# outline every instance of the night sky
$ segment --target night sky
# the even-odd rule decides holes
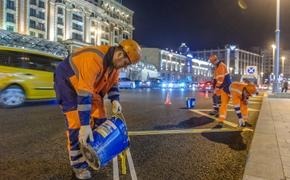
[[[172,0],[123,0],[124,5],[135,12],[134,17],[134,38],[144,47],[170,48],[175,49],[184,41],[193,50],[199,50],[219,47],[223,48],[225,44],[232,43],[238,44],[241,49],[248,49],[255,46],[264,48],[269,46],[273,43],[275,38],[276,14],[276,0],[246,0],[248,7],[245,11],[238,6],[237,0],[180,0],[176,1]],[[290,49],[290,0],[281,0],[281,48]]]

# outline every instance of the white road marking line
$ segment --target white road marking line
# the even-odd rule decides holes
[[[131,177],[132,180],[137,180],[137,176],[136,173],[134,166],[133,160],[130,152],[130,151],[129,147],[126,151],[126,153],[128,161],[130,171]]]
[[[193,109],[199,111],[203,111],[208,112],[213,111],[213,109]],[[250,108],[248,108],[249,111],[258,112],[261,110]],[[232,109],[228,109],[227,111],[233,112],[236,110]],[[230,104],[229,106],[234,106]]]
[[[222,132],[230,132],[243,131],[247,131],[237,128],[215,128],[206,128],[204,129],[188,129],[170,130],[153,130],[135,131],[129,131],[129,136],[138,136],[155,135],[164,135],[181,134],[196,134],[205,133]]]
[[[113,157],[113,180],[119,180],[119,172],[118,163],[118,159],[117,155],[114,159]]]

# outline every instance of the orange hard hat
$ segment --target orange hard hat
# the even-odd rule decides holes
[[[141,56],[141,48],[139,44],[135,41],[131,39],[128,39],[124,40],[119,43],[120,45],[126,53],[128,57],[132,64],[136,64],[140,60]]]
[[[209,56],[209,60],[213,65],[218,59],[219,58],[215,55],[211,55]]]
[[[253,84],[247,84],[245,87],[247,92],[252,95],[256,93],[257,93],[257,89],[255,85]]]

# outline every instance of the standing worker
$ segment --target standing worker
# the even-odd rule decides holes
[[[119,73],[119,69],[138,62],[141,56],[141,49],[138,43],[133,40],[130,39],[120,42],[119,46],[107,46],[103,45],[99,46],[89,46],[77,49],[76,52],[71,55],[58,65],[55,74],[54,84],[57,100],[66,118],[65,125],[66,123],[67,146],[69,154],[70,163],[77,179],[87,179],[91,178],[91,174],[88,169],[88,165],[80,150],[80,143],[84,145],[87,143],[87,140],[93,141],[92,127],[95,128],[106,120],[103,97],[107,94],[112,103],[112,112],[115,113],[121,112],[121,106],[119,102],[119,92],[118,87]]]
[[[216,83],[217,81],[214,76],[212,82],[213,93],[212,97],[213,105],[213,111],[209,112],[209,114],[217,117],[219,116],[219,110],[221,102],[221,91],[217,89],[216,88]],[[214,68],[213,71],[214,73]]]
[[[249,96],[251,96],[257,93],[257,90],[255,85],[250,83],[237,82],[233,82],[230,86],[230,91],[232,98],[232,100],[236,114],[238,117],[239,126],[243,127],[247,126],[251,126],[250,125],[248,122],[248,107],[247,107]]]
[[[214,75],[214,79],[216,79],[216,83],[214,91],[216,92],[220,91],[221,97],[221,105],[219,109],[219,118],[217,126],[214,127],[218,128],[222,128],[223,126],[223,121],[225,120],[227,111],[227,105],[230,98],[230,94],[229,87],[231,83],[231,78],[226,66],[223,62],[220,61],[216,55],[211,55],[209,58],[210,62],[215,66]]]

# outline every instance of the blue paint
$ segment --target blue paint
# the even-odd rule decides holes
[[[113,117],[113,118],[109,120],[110,119],[107,120],[100,126],[93,131],[94,141],[92,142],[88,142],[88,146],[83,146],[82,149],[83,153],[86,158],[89,165],[94,169],[98,169],[107,165],[108,161],[109,162],[115,157],[123,151],[129,146],[129,141],[127,129],[126,125],[123,120],[119,118]]]
[[[189,98],[186,98],[186,107],[189,109],[191,109],[195,107],[196,103],[196,99],[191,97],[187,97]]]

